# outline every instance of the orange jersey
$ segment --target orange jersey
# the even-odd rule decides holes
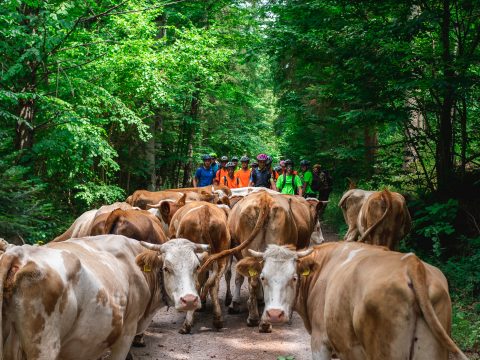
[[[215,178],[216,183],[223,185],[223,183],[221,183],[221,179],[223,182],[223,177],[226,176],[228,176],[228,171],[224,168],[222,168],[217,171]]]
[[[248,187],[250,182],[251,170],[252,169],[248,169],[245,171],[242,169],[240,169],[235,172],[235,176],[238,180],[238,186],[236,187]]]
[[[238,184],[239,183],[238,178],[234,175],[233,179],[229,177],[228,174],[226,175],[221,177],[220,180],[220,185],[224,185],[231,189],[237,188],[239,187]]]

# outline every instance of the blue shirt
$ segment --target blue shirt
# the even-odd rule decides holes
[[[214,176],[214,173],[212,168],[207,169],[203,166],[201,166],[201,167],[197,169],[195,176],[198,180],[198,182],[197,186],[200,187],[206,186],[208,185],[212,185]]]
[[[213,171],[215,175],[218,170],[219,168],[219,163],[216,162],[212,164],[211,167],[213,170]]]

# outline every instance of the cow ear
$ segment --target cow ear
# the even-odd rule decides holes
[[[306,258],[299,259],[297,262],[297,273],[301,275],[306,277],[310,275],[315,269],[316,265],[316,263],[312,257],[304,257]]]
[[[164,217],[164,221],[166,219],[168,219],[170,212],[170,201],[162,201],[160,204],[160,211],[161,215]],[[166,222],[168,222],[167,220]]]
[[[197,253],[197,256],[201,263],[202,265],[204,262],[207,258],[209,254],[206,250],[205,252],[199,253]]]
[[[135,260],[137,265],[143,273],[158,272],[162,268],[163,264],[162,256],[158,256],[158,252],[150,250],[147,250],[137,255]]]
[[[228,206],[229,208],[230,206],[230,201],[228,197],[226,196],[225,196],[220,199],[221,203]]]
[[[258,277],[261,272],[263,267],[262,260],[257,258],[251,257],[246,257],[238,262],[236,266],[236,271],[242,275],[246,277]]]

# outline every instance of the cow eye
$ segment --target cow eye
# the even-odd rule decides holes
[[[164,267],[163,270],[165,273],[170,273],[170,269],[166,267]]]
[[[260,278],[262,280],[260,281],[265,281],[265,278],[262,274]]]
[[[298,277],[295,275],[292,280],[295,282],[298,280]]]

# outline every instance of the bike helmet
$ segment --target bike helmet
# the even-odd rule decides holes
[[[251,165],[251,167],[258,167],[258,162],[254,161]]]
[[[231,159],[232,162],[238,162],[239,160],[237,156],[233,156]]]
[[[285,161],[285,166],[293,166],[294,164],[292,160],[288,159],[286,160]]]
[[[221,162],[227,162],[228,161],[228,157],[227,156],[223,156],[220,158]]]
[[[211,159],[212,158],[216,158],[215,159],[218,157],[216,153],[214,153],[214,152],[210,154]]]
[[[267,157],[266,164],[267,166],[271,164],[272,164],[273,160],[271,156],[268,155]]]
[[[300,160],[300,165],[303,166],[309,166],[310,164],[311,163],[307,160],[302,160],[301,162]]]
[[[202,160],[203,161],[211,160],[211,156],[207,154],[205,154],[201,156]]]
[[[282,167],[280,166],[275,166],[273,170],[277,172],[282,171]]]
[[[235,168],[235,164],[232,162],[228,162],[225,166],[227,168],[231,168],[229,167],[234,168]]]
[[[266,154],[262,153],[263,154],[259,154],[257,157],[257,160],[260,161],[266,161],[268,160],[268,156]]]
[[[283,161],[282,159],[279,164],[281,167],[287,166],[285,164],[285,163],[284,159]]]
[[[240,160],[240,162],[248,162],[251,160],[246,156],[242,156]]]

